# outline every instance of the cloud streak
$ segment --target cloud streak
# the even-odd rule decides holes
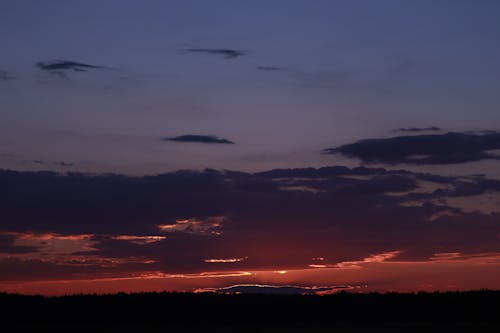
[[[226,59],[234,59],[243,56],[247,54],[247,52],[242,50],[229,49],[221,48],[188,48],[184,50],[189,53],[197,53],[213,55],[219,55]]]
[[[164,138],[163,140],[165,141],[182,142],[199,143],[214,144],[235,144],[232,141],[212,135],[195,135],[189,134],[187,135],[180,135],[180,136]]]
[[[427,127],[418,128],[420,127],[399,128],[394,130],[394,132],[408,132],[413,133],[420,132],[439,131],[441,131],[441,128],[434,126],[431,126]]]

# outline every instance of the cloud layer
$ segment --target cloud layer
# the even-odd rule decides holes
[[[202,172],[181,171],[154,176],[134,177],[119,175],[90,175],[70,173],[0,171],[0,202],[0,269],[4,280],[29,279],[84,278],[122,274],[197,274],[219,270],[237,272],[253,270],[324,269],[354,269],[370,263],[399,260],[428,261],[444,253],[459,253],[458,258],[500,252],[498,237],[500,231],[498,210],[485,212],[461,206],[460,200],[483,195],[500,198],[500,181],[477,177],[447,177],[375,168],[326,167],[317,169],[280,169],[257,173],[207,170]]]

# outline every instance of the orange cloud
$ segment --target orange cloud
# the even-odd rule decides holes
[[[163,240],[167,238],[166,236],[144,236],[124,235],[119,235],[117,236],[112,236],[111,239],[118,240],[128,241],[132,243],[141,245],[155,243]]]
[[[402,253],[402,251],[393,251],[389,252],[386,252],[372,255],[361,260],[353,261],[346,261],[334,264],[311,264],[307,267],[314,268],[338,268],[342,269],[345,268],[354,269],[361,268],[361,265],[365,264],[374,263],[380,263],[394,258],[398,255]],[[322,261],[325,259],[320,257],[318,258],[311,258],[315,261]]]
[[[243,261],[247,259],[247,257],[243,257],[245,258],[232,258],[214,259],[205,259],[204,261],[208,263],[234,263]]]
[[[39,233],[27,232],[23,233],[19,232],[0,232],[0,235],[10,236],[14,236],[14,246],[25,246],[38,248],[36,252],[32,252],[30,256],[45,255],[65,255],[79,252],[95,250],[94,246],[97,242],[92,239],[96,236],[92,234],[85,234],[65,235],[54,233]]]
[[[226,216],[213,216],[205,219],[197,219],[193,218],[176,220],[176,224],[161,224],[157,225],[158,229],[163,232],[181,232],[188,233],[205,234],[220,235],[221,233],[220,228],[221,230],[222,225],[226,220]]]

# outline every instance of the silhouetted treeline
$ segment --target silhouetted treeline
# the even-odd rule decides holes
[[[46,325],[55,325],[61,327],[143,327],[173,327],[183,331],[203,329],[221,330],[234,328],[269,327],[291,328],[320,327],[381,327],[416,328],[441,327],[496,328],[500,328],[500,291],[471,291],[459,292],[404,294],[396,293],[376,294],[354,294],[343,292],[337,294],[324,296],[310,295],[246,295],[201,293],[148,293],[101,295],[80,295],[57,297],[27,296],[12,294],[0,294],[0,305],[4,325],[25,326],[33,325],[39,327]]]

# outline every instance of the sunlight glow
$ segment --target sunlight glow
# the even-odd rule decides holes
[[[204,261],[207,263],[232,263],[239,262],[243,261],[247,259],[247,257],[243,257],[245,258],[232,258],[214,259],[205,259]]]
[[[112,236],[111,239],[117,240],[130,241],[131,243],[140,244],[149,244],[161,241],[167,238],[166,236],[144,236],[124,235],[120,235],[118,236]]]

